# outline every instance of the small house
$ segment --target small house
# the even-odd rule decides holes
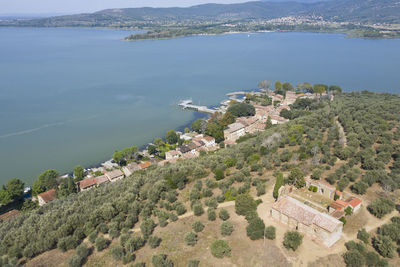
[[[175,150],[169,150],[171,151],[167,151],[165,154],[166,160],[170,160],[173,159],[178,158],[183,154],[179,151]]]
[[[117,169],[114,170],[109,172],[106,172],[105,175],[109,180],[109,181],[113,182],[121,179],[125,177],[123,172],[121,170]]]
[[[138,163],[133,162],[131,163],[129,163],[126,167],[125,165],[122,169],[126,176],[130,176],[133,172],[140,170],[141,168]]]
[[[228,129],[224,130],[224,134],[225,140],[228,140],[235,141],[242,136],[244,136],[246,132],[245,131],[245,125],[239,122],[236,122],[229,125],[228,124]]]
[[[147,162],[140,163],[139,166],[141,169],[145,169],[151,166],[153,164],[149,161],[145,161]]]
[[[109,180],[107,176],[106,175],[102,175],[102,176],[95,177],[96,183],[98,185],[100,185],[108,182]]]
[[[56,189],[53,188],[53,189],[47,191],[43,193],[39,194],[37,198],[38,198],[39,206],[42,206],[52,201],[56,198]]]
[[[77,185],[78,192],[83,191],[85,191],[96,186],[97,185],[96,180],[94,177],[90,177],[82,180],[76,183]]]

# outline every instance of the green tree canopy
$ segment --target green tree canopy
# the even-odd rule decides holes
[[[302,242],[303,236],[296,231],[287,231],[284,236],[284,238],[283,245],[288,249],[292,249],[294,252],[300,246]]]
[[[191,128],[192,130],[197,132],[200,133],[202,132],[202,125],[204,121],[204,119],[198,119],[196,120],[191,124]]]
[[[250,105],[251,104],[235,102],[229,106],[227,111],[233,115],[237,117],[250,116],[254,116],[255,114],[255,110],[254,106]]]
[[[178,141],[178,136],[176,132],[173,129],[169,130],[166,134],[166,141],[170,144],[176,144]]]
[[[49,190],[56,187],[57,183],[56,179],[59,175],[57,171],[53,169],[49,169],[42,173],[34,183],[33,186],[33,194],[36,195]]]
[[[298,167],[292,169],[288,177],[288,183],[295,185],[298,188],[304,187],[305,185],[304,174]]]
[[[227,241],[223,240],[215,240],[211,245],[211,252],[214,257],[218,258],[222,258],[225,256],[230,257],[231,255],[231,249]]]
[[[274,85],[275,93],[277,91],[281,91],[282,89],[282,83],[280,81],[276,81]]]
[[[0,202],[1,204],[5,204],[9,203],[12,199],[8,191],[4,189],[0,189]]]
[[[257,207],[257,204],[255,200],[248,194],[241,194],[239,195],[238,195],[235,201],[235,210],[238,215],[243,215],[244,217],[247,213],[256,211]]]
[[[83,179],[85,175],[84,168],[80,165],[79,165],[75,167],[73,171],[74,177],[77,180],[75,181],[79,181]]]
[[[21,180],[17,178],[14,178],[9,180],[6,186],[6,190],[7,190],[11,198],[14,199],[23,196],[24,192],[24,184]]]
[[[246,228],[247,236],[252,240],[262,239],[264,237],[265,225],[262,219],[258,217],[254,217],[256,218],[251,219],[247,227]]]

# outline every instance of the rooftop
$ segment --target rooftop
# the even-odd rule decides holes
[[[97,184],[96,182],[96,178],[92,177],[93,178],[87,178],[78,182],[79,184],[80,189],[85,189],[89,187],[93,186]]]
[[[45,203],[47,203],[55,199],[56,197],[56,188],[55,190],[54,188],[50,190],[45,192],[38,195],[38,197],[41,197]]]
[[[306,225],[310,225],[314,224],[324,229],[329,232],[333,232],[336,228],[338,226],[342,224],[342,222],[328,215],[329,214],[322,213],[304,204],[299,201],[288,196],[286,196],[281,198],[278,202],[274,203],[272,208],[280,212],[293,219]]]
[[[12,210],[11,210],[7,212],[0,215],[0,219],[1,221],[5,221],[12,218],[20,215],[21,214],[20,211],[14,209]]]
[[[115,179],[116,178],[124,175],[122,171],[118,169],[114,169],[116,170],[113,170],[104,174],[111,180]]]
[[[233,123],[229,125],[228,124],[228,129],[226,130],[228,133],[232,133],[237,131],[245,127],[242,123],[238,122],[234,122],[236,123]]]
[[[139,166],[143,169],[150,167],[152,164],[150,161],[145,161],[147,162],[140,163]]]
[[[139,165],[135,162],[132,162],[130,163],[126,166],[125,166],[128,170],[132,172],[135,171],[136,171],[141,169]]]
[[[96,181],[97,186],[98,185],[102,184],[106,182],[108,182],[108,180],[107,176],[103,175],[101,176],[95,177]]]
[[[361,204],[362,202],[359,198],[353,197],[350,198],[345,201],[351,206],[354,208]]]

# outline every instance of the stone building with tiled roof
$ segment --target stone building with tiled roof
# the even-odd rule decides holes
[[[124,174],[121,170],[117,169],[113,170],[109,172],[106,172],[105,175],[109,180],[109,181],[113,182],[121,179],[125,177]]]
[[[41,206],[48,203],[52,201],[56,198],[56,189],[52,189],[43,193],[39,194],[37,198],[38,198],[39,205]]]
[[[299,201],[288,196],[284,196],[275,203],[270,211],[272,218],[286,225],[290,228],[298,231],[320,242],[329,248],[338,241],[341,237],[343,227],[343,223],[337,219],[325,213],[320,212],[304,204]]]

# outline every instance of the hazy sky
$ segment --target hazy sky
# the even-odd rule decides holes
[[[246,0],[0,0],[0,14],[38,14],[61,13],[70,13],[91,12],[109,8],[140,7],[147,6],[156,7],[189,6],[211,2],[216,3],[229,3],[246,2]]]

